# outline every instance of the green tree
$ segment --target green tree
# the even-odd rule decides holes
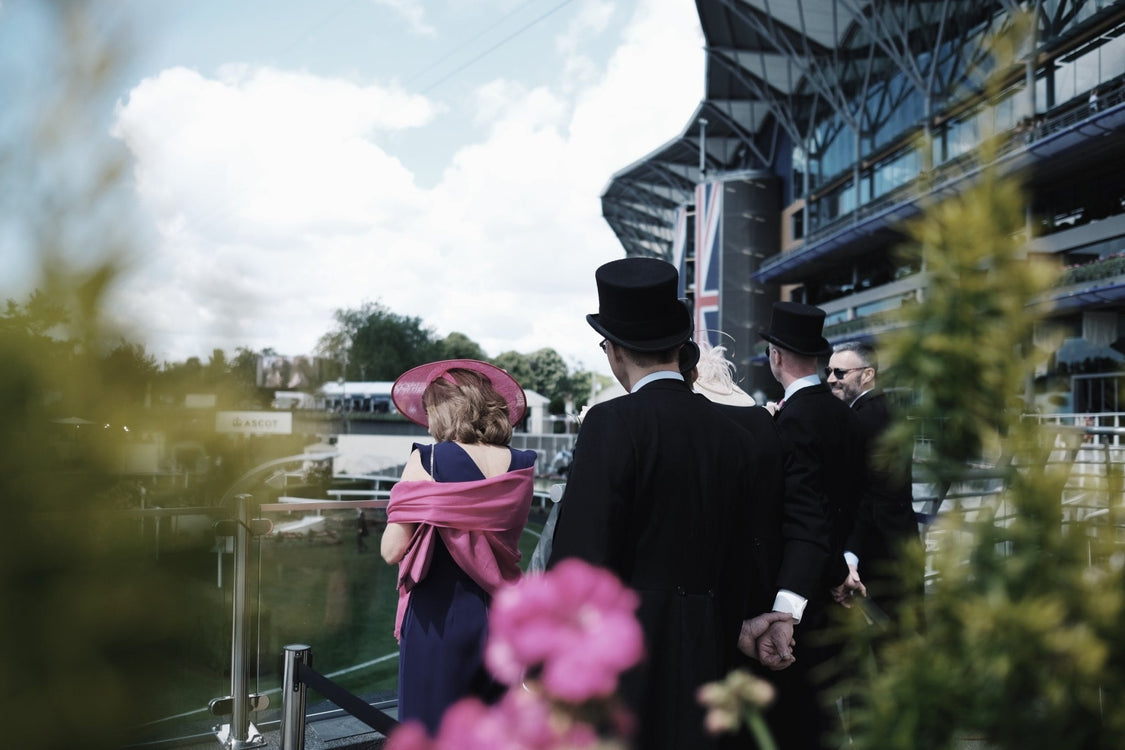
[[[487,358],[480,346],[461,332],[452,332],[439,342],[440,355],[441,359],[474,359],[483,361]]]
[[[235,356],[231,360],[228,368],[231,386],[231,404],[237,407],[258,408],[267,403],[265,397],[257,386],[257,367],[259,354],[245,347],[239,347],[235,352]]]
[[[569,378],[571,394],[576,412],[580,412],[583,406],[588,404],[593,393],[599,392],[615,382],[612,378],[596,372],[583,370],[574,372]]]
[[[159,369],[154,357],[148,354],[143,345],[127,343],[123,338],[120,344],[105,357],[103,365],[110,377],[109,382],[118,393],[120,400],[138,405],[142,405],[157,375]]]
[[[14,335],[27,335],[43,340],[50,339],[50,331],[67,323],[69,317],[65,308],[37,289],[29,294],[26,302],[21,304],[11,299],[7,299],[4,313],[0,317],[0,327]]]
[[[64,306],[41,291],[37,290],[28,295],[26,302],[21,304],[11,299],[7,300],[5,311],[0,317],[0,331],[14,339],[22,339],[28,344],[36,347],[46,366],[63,368],[68,366],[74,354],[73,343],[56,334],[63,331],[69,320],[69,313]]]
[[[173,400],[181,400],[186,393],[199,393],[208,391],[205,379],[205,368],[199,357],[193,356],[181,362],[165,362],[161,370],[161,394]]]
[[[563,413],[566,399],[571,395],[572,385],[566,363],[558,352],[552,348],[544,348],[527,355],[532,375],[530,388],[549,398],[549,413],[558,414]]]
[[[221,349],[213,349],[212,354],[205,368],[204,381],[210,383],[221,383],[226,381],[230,374],[229,366],[225,352]]]
[[[360,309],[342,309],[335,312],[337,329],[321,337],[317,347],[318,354],[340,363],[346,363],[344,375],[348,380],[393,380],[406,370],[441,357],[441,347],[434,337],[433,331],[425,326],[421,318],[397,315],[380,303],[367,302]]]
[[[528,356],[512,350],[502,353],[490,362],[505,370],[515,378],[525,389],[532,390],[533,374],[531,365]]]

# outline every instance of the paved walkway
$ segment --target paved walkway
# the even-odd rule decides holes
[[[363,723],[347,714],[308,722],[306,726],[304,750],[371,750],[383,747],[386,738]],[[182,750],[220,750],[223,746],[216,735],[193,739],[185,744],[170,744],[160,746]],[[275,721],[262,727],[263,740],[267,744],[260,746],[269,750],[280,750],[280,733]]]

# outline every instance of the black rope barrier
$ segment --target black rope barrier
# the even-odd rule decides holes
[[[397,720],[337,685],[302,662],[296,662],[296,679],[312,688],[336,705],[368,726],[386,736],[399,724]]]

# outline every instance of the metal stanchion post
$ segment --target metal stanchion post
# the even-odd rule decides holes
[[[228,750],[263,747],[267,744],[262,735],[249,721],[250,699],[247,686],[246,663],[246,633],[248,626],[248,601],[249,597],[248,576],[250,557],[250,508],[252,496],[248,494],[236,495],[237,511],[234,536],[232,610],[231,689],[231,723],[220,728],[219,739]]]
[[[222,540],[231,539],[232,563],[232,600],[231,695],[213,699],[208,706],[214,716],[231,716],[230,723],[217,727],[218,740],[229,750],[240,750],[267,746],[268,742],[249,720],[249,713],[269,708],[269,700],[265,694],[248,694],[247,689],[247,665],[249,661],[247,650],[247,634],[250,622],[249,573],[251,553],[250,537],[268,534],[273,527],[268,519],[251,519],[251,512],[254,508],[251,494],[236,494],[238,490],[248,487],[253,480],[269,469],[295,461],[322,460],[334,457],[335,453],[319,454],[298,454],[268,461],[255,467],[238,478],[222,496],[219,504],[224,506],[233,501],[236,509],[235,518],[217,521],[215,525],[216,535]],[[222,583],[221,560],[223,547],[217,542],[216,550],[219,556],[219,585]]]
[[[311,650],[307,645],[296,644],[285,647],[282,692],[282,712],[280,736],[280,750],[304,750],[307,686],[297,678],[298,664],[311,665]]]

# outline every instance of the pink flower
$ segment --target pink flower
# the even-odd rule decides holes
[[[477,699],[471,698],[459,701],[445,711],[435,744],[439,750],[458,748],[465,750],[487,750],[491,748],[501,749],[508,747],[504,729],[492,714],[487,706]]]
[[[609,696],[615,692],[619,674],[638,663],[643,656],[643,634],[634,614],[639,602],[637,595],[625,586],[611,573],[575,559],[564,561],[543,576],[526,578],[498,592],[493,600],[490,617],[490,633],[485,652],[486,663],[497,679],[510,685],[517,684],[531,668],[542,667],[541,683],[550,695],[566,701],[581,702],[591,698]]]
[[[423,725],[417,721],[408,721],[400,724],[392,731],[386,742],[385,750],[435,750],[434,744],[430,739]]]
[[[412,722],[404,723],[392,733],[387,745],[388,750],[553,750],[557,748],[580,750],[596,747],[598,739],[593,729],[563,713],[554,712],[548,704],[530,693],[518,689],[508,692],[498,704],[489,707],[474,698],[463,699],[452,706],[445,713],[436,739],[431,741],[418,723]]]

